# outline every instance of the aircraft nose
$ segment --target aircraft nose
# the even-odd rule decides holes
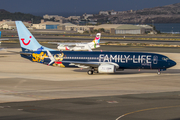
[[[172,60],[169,61],[169,66],[171,67],[176,65],[176,62]]]

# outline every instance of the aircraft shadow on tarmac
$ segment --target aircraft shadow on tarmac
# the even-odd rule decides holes
[[[133,69],[135,70],[129,70],[119,71],[115,71],[117,72],[110,74],[106,74],[100,73],[96,74],[98,73],[96,71],[94,75],[121,75],[134,74],[148,73],[152,73],[157,74],[157,70],[140,70],[140,71],[137,69]],[[180,70],[178,69],[168,69],[167,71],[163,71],[160,73],[165,74],[175,74],[180,73]],[[83,70],[79,69],[73,70],[75,72],[87,72],[87,69],[81,69]]]
[[[116,71],[116,72],[111,74],[105,73],[100,73],[94,72],[95,74],[93,75],[116,75],[123,74],[121,75],[126,74],[138,74],[140,72],[136,71],[138,72],[131,72],[133,73],[129,72],[121,71]],[[87,72],[87,69],[84,69],[80,70],[82,69],[77,69],[72,71],[77,72]]]
[[[173,120],[180,120],[180,118],[175,118],[177,119],[170,119]]]

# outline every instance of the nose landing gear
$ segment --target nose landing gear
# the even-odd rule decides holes
[[[159,69],[157,73],[159,76],[161,74],[161,70]]]
[[[158,70],[157,74],[160,75],[161,73],[161,71],[166,71],[166,69],[158,69]]]

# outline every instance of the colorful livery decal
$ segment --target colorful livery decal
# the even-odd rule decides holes
[[[50,58],[49,57],[46,53],[42,52],[38,53],[40,52],[34,52],[36,53],[32,53],[32,60],[33,62],[44,63],[44,59],[46,58]],[[56,54],[53,56],[56,61],[53,63],[53,67],[54,66],[66,67],[62,64],[64,53],[60,53],[62,54]]]
[[[62,64],[61,60],[62,62],[63,60],[64,53],[60,53],[62,54],[55,54],[54,57],[55,61],[56,60],[53,65],[54,66],[66,67]]]
[[[65,50],[71,50],[67,47],[65,47]]]
[[[22,43],[27,46],[27,44],[28,46],[31,41],[30,39],[26,44],[24,41],[26,39],[22,38],[21,39]],[[31,39],[31,36],[30,37]]]
[[[33,53],[32,56],[32,61],[42,63],[44,62],[44,58],[45,58],[49,57],[45,54],[47,53],[42,52],[41,53],[37,54],[39,53]]]
[[[95,49],[98,44],[99,46],[100,38],[101,34],[99,33],[97,33],[97,34],[94,40],[93,39],[94,45],[94,47]]]

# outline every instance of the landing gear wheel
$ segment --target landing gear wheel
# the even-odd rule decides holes
[[[158,75],[162,74],[160,73],[162,72],[157,72]]]
[[[159,76],[161,73],[161,71],[159,69],[157,73]]]
[[[92,75],[93,73],[93,71],[91,70],[89,70],[87,71],[88,75]]]

